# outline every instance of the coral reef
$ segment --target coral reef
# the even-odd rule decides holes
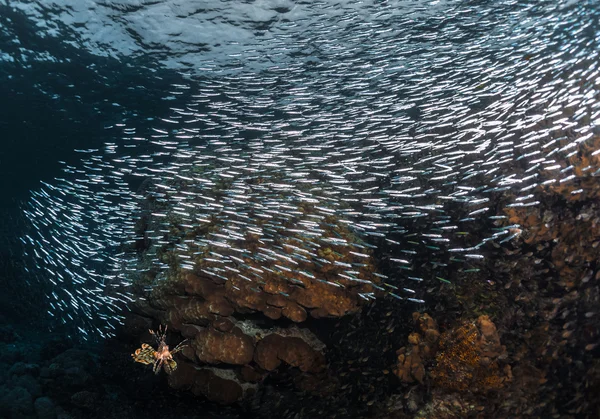
[[[593,394],[600,386],[597,361],[600,335],[597,308],[600,301],[599,273],[597,263],[600,256],[600,219],[598,171],[600,167],[598,158],[599,138],[592,138],[586,145],[556,165],[565,178],[554,179],[555,173],[542,172],[535,190],[538,203],[534,206],[509,206],[504,209],[507,218],[494,221],[499,232],[506,230],[512,241],[495,240],[485,259],[468,270],[449,271],[443,274],[447,281],[430,288],[433,303],[430,313],[439,323],[440,336],[434,356],[423,356],[423,333],[418,324],[408,338],[408,345],[400,349],[395,372],[402,383],[405,396],[387,404],[383,412],[391,417],[403,417],[399,412],[412,412],[405,417],[445,418],[450,417],[597,417],[600,407]],[[561,147],[569,145],[564,138],[556,144]]]
[[[413,319],[416,324],[418,332],[411,333],[408,338],[409,347],[402,347],[397,351],[398,357],[398,362],[394,372],[403,383],[413,383],[415,380],[423,385],[425,377],[425,368],[424,363],[432,359],[436,355],[440,335],[437,324],[428,314],[421,314],[416,311],[413,315]]]
[[[427,283],[428,303],[420,312],[379,290],[378,262],[366,244],[357,239],[342,221],[319,213],[317,209],[305,204],[296,221],[316,220],[324,239],[344,239],[347,245],[280,231],[270,242],[245,234],[242,247],[220,248],[215,240],[194,246],[194,240],[228,234],[225,221],[214,218],[205,229],[191,230],[171,213],[158,224],[147,221],[139,235],[164,229],[159,238],[135,248],[139,269],[133,285],[136,297],[120,338],[129,342],[127,355],[139,342],[149,342],[148,330],[162,323],[169,325],[169,346],[189,338],[189,344],[176,356],[178,367],[172,374],[155,376],[142,368],[126,380],[142,394],[161,384],[161,391],[221,409],[239,409],[235,415],[299,417],[415,418],[594,417],[600,407],[594,396],[600,386],[598,307],[600,303],[597,260],[600,238],[595,167],[583,171],[574,159],[571,163],[581,176],[566,182],[538,186],[539,206],[505,208],[506,218],[493,220],[493,227],[506,234],[491,242],[484,259],[472,261],[462,267],[434,265],[414,257],[422,275],[444,279]],[[99,401],[109,397],[91,378],[102,373],[82,351],[49,348],[49,360],[30,365],[17,363],[24,358],[9,347],[20,335],[7,330],[4,354],[13,364],[1,407],[3,414],[41,415],[66,408],[81,415],[99,411]],[[307,260],[297,259],[300,239],[307,243]],[[253,245],[252,251],[245,254],[237,250]]]
[[[132,307],[137,316],[130,316],[127,321],[132,329],[141,328],[147,321],[167,324],[172,332],[178,332],[190,342],[182,352],[188,359],[185,367],[169,379],[172,386],[206,396],[210,400],[225,403],[237,402],[253,393],[264,379],[284,365],[301,373],[290,380],[307,388],[312,387],[310,375],[321,374],[325,368],[324,345],[308,329],[295,326],[310,319],[337,318],[356,312],[382,290],[369,247],[352,232],[347,223],[328,208],[311,203],[308,197],[277,190],[273,178],[263,175],[235,184],[221,180],[210,192],[217,201],[225,202],[230,189],[259,185],[266,196],[239,198],[236,212],[208,214],[200,225],[183,222],[181,212],[156,202],[152,184],[146,184],[146,211],[153,214],[164,211],[165,217],[147,216],[138,225],[140,237],[146,237],[153,232],[161,231],[160,239],[144,240],[141,248],[135,245],[140,273],[133,282],[136,298]],[[208,195],[190,195],[188,207],[201,206]],[[176,190],[185,192],[186,184],[179,183]],[[200,216],[192,210],[188,210],[192,219]],[[251,224],[238,222],[243,219],[252,219]]]
[[[486,392],[490,390],[501,388],[506,380],[510,378],[510,367],[508,363],[503,370],[499,365],[499,359],[507,357],[505,348],[500,345],[500,340],[495,326],[487,316],[480,316],[475,324],[471,323],[464,324],[457,328],[443,333],[440,338],[438,351],[435,364],[431,371],[431,375],[434,385],[443,389],[454,391]]]
[[[276,334],[270,334],[259,341],[257,345],[254,360],[258,366],[267,371],[275,370],[283,362],[291,366],[299,368],[300,371],[316,373],[321,371],[325,365],[325,360],[322,353],[312,348],[309,344],[299,337],[293,336],[287,337]]]
[[[499,361],[507,358],[506,348],[500,344],[500,338],[493,322],[486,316],[480,316],[476,322],[466,322],[440,334],[436,322],[427,314],[413,313],[418,332],[411,333],[408,337],[409,347],[403,347],[397,351],[398,359],[394,372],[403,383],[424,383],[427,376],[435,388],[450,391],[485,392],[502,387],[504,382],[511,377],[510,365],[505,364],[504,368],[500,368]],[[426,364],[431,366],[426,373]]]

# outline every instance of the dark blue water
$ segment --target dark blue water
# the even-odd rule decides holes
[[[594,1],[548,1],[246,2],[149,2],[11,1],[0,6],[0,288],[0,314],[3,325],[6,372],[1,379],[0,413],[3,417],[201,417],[203,409],[219,415],[310,415],[278,391],[278,377],[268,376],[259,396],[242,407],[224,408],[209,402],[199,410],[196,396],[168,388],[166,377],[147,377],[128,358],[140,339],[119,329],[122,315],[131,314],[126,303],[139,297],[130,285],[161,254],[154,246],[132,249],[126,245],[139,232],[134,225],[146,210],[148,229],[157,227],[180,201],[169,198],[150,212],[141,197],[169,185],[179,193],[189,192],[189,173],[217,182],[216,188],[201,186],[195,194],[226,200],[236,189],[215,181],[221,177],[239,179],[258,167],[269,169],[268,176],[292,187],[258,202],[288,201],[300,193],[309,193],[326,210],[345,208],[337,213],[374,251],[374,260],[387,281],[373,318],[393,311],[401,323],[410,324],[410,311],[439,310],[443,298],[431,290],[455,274],[490,270],[489,255],[519,239],[522,225],[509,226],[507,210],[546,206],[540,187],[575,183],[581,175],[569,160],[597,147],[600,122],[598,54],[600,50],[599,4]],[[364,417],[382,414],[372,404],[331,412],[346,399],[315,406],[312,416]],[[392,403],[391,395],[410,395],[410,389],[393,382],[377,391],[376,406]],[[342,363],[343,353],[330,336],[332,364]],[[382,356],[378,369],[392,369],[394,354]],[[50,368],[55,363],[67,379],[57,380]],[[235,203],[227,209],[244,215],[247,207]],[[315,330],[330,331],[332,325],[315,321]],[[98,398],[112,406],[103,414],[97,403]],[[417,417],[406,401],[402,415]],[[568,366],[560,366],[560,376],[572,376]],[[547,410],[561,418],[569,410]],[[368,389],[357,385],[351,398]],[[290,406],[287,410],[274,401],[278,397]],[[573,196],[589,192],[574,186]],[[49,382],[60,382],[60,388],[49,390]],[[186,168],[200,161],[202,170]],[[394,350],[407,341],[399,336]],[[380,298],[365,293],[364,301]]]

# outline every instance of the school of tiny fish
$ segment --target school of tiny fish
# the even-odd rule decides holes
[[[535,206],[537,185],[572,181],[575,175],[564,162],[597,133],[600,123],[599,12],[595,2],[504,1],[480,4],[457,2],[443,16],[427,12],[427,6],[405,15],[400,4],[382,4],[374,15],[351,12],[334,18],[326,14],[308,29],[291,21],[283,22],[284,29],[259,42],[271,51],[269,60],[278,54],[287,57],[256,72],[241,67],[233,73],[209,66],[164,94],[171,100],[171,114],[157,117],[151,132],[140,132],[132,121],[107,127],[115,138],[102,149],[83,149],[79,166],[64,165],[64,175],[34,190],[24,210],[32,228],[20,238],[30,259],[31,287],[41,282],[48,290],[49,314],[61,322],[76,325],[83,336],[111,336],[133,296],[130,289],[134,276],[147,269],[169,270],[156,254],[161,245],[171,245],[179,256],[179,269],[195,269],[188,260],[208,247],[228,249],[225,255],[213,252],[206,274],[215,276],[239,268],[236,252],[268,270],[293,270],[296,260],[319,259],[309,253],[327,242],[349,247],[357,259],[382,258],[397,269],[380,276],[396,298],[421,303],[416,285],[424,279],[412,260],[426,254],[433,266],[457,265],[472,270],[485,255],[486,241],[506,242],[517,236],[520,227],[504,222],[503,208]],[[332,215],[363,240],[353,244],[340,237],[325,237],[322,222]],[[168,233],[174,224],[185,230],[203,229],[217,218],[218,226],[203,236],[170,242]],[[269,244],[288,234],[307,238],[290,253]],[[261,251],[250,255],[244,248],[244,236],[250,232],[262,238]],[[140,240],[148,240],[149,267],[131,247]],[[316,211],[292,227],[289,221],[305,203]],[[351,264],[342,275],[345,280],[364,281]],[[144,215],[150,228],[142,238],[136,225]],[[327,5],[314,3],[315,17]],[[143,188],[132,187],[132,179],[145,182]],[[260,271],[243,279],[259,281]],[[476,241],[467,233],[480,230]],[[391,251],[379,255],[381,244]]]

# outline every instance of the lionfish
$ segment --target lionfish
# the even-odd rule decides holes
[[[162,326],[160,326],[158,332],[149,329],[150,334],[153,335],[158,346],[156,350],[153,347],[146,343],[142,343],[141,348],[136,349],[135,353],[132,354],[134,361],[137,362],[148,365],[153,364],[153,372],[157,375],[160,371],[162,366],[167,374],[170,374],[177,369],[177,364],[173,357],[173,355],[182,350],[186,345],[187,339],[181,342],[171,351],[166,343],[167,325],[163,332]]]

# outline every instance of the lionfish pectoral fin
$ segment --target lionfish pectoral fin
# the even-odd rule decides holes
[[[138,362],[144,364],[154,364],[156,357],[156,353],[153,348],[148,345],[144,344],[143,343],[142,348],[138,348],[132,356],[135,362]]]
[[[176,361],[171,359],[172,360],[167,360],[164,364],[164,369],[167,374],[170,374],[177,369],[177,365]]]

